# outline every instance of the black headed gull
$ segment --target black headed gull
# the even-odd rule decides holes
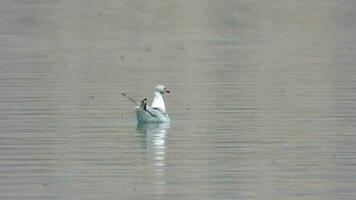
[[[138,123],[156,122],[170,122],[170,119],[166,111],[165,105],[163,97],[166,93],[170,93],[170,91],[163,85],[157,85],[154,90],[154,96],[151,107],[147,105],[147,100],[146,98],[144,99],[139,103],[135,101],[131,98],[126,96],[126,94],[121,94],[137,104],[135,111],[137,118]]]

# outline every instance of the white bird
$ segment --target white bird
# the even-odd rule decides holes
[[[140,123],[152,123],[170,122],[170,119],[166,111],[165,105],[163,97],[166,93],[170,93],[170,91],[163,85],[157,85],[154,90],[154,96],[151,107],[147,105],[147,100],[146,98],[144,99],[139,103],[133,100],[132,98],[128,97],[124,94],[121,94],[137,104],[135,111],[137,118],[137,122]]]

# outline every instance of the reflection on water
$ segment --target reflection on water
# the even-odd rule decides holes
[[[141,123],[137,124],[137,129],[138,133],[146,137],[146,141],[147,153],[150,161],[151,157],[153,163],[148,163],[154,165],[154,183],[157,194],[164,193],[164,185],[166,184],[165,175],[165,167],[166,163],[165,159],[166,155],[166,139],[168,131],[170,127],[170,122],[167,123]]]

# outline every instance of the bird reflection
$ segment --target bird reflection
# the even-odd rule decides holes
[[[165,164],[166,150],[166,139],[168,131],[170,127],[170,123],[139,123],[137,126],[137,130],[141,137],[146,136],[146,144],[148,156],[152,162],[154,173],[154,177],[156,188],[158,193],[164,192],[163,187],[165,184],[165,168],[166,162]]]

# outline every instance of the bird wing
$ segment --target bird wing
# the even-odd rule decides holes
[[[141,105],[139,103],[132,98],[127,96],[125,93],[121,93],[121,95],[125,97],[129,100],[137,105]]]
[[[159,117],[163,115],[162,111],[158,109],[147,106],[145,107],[145,111],[149,113],[151,116],[159,118]]]

